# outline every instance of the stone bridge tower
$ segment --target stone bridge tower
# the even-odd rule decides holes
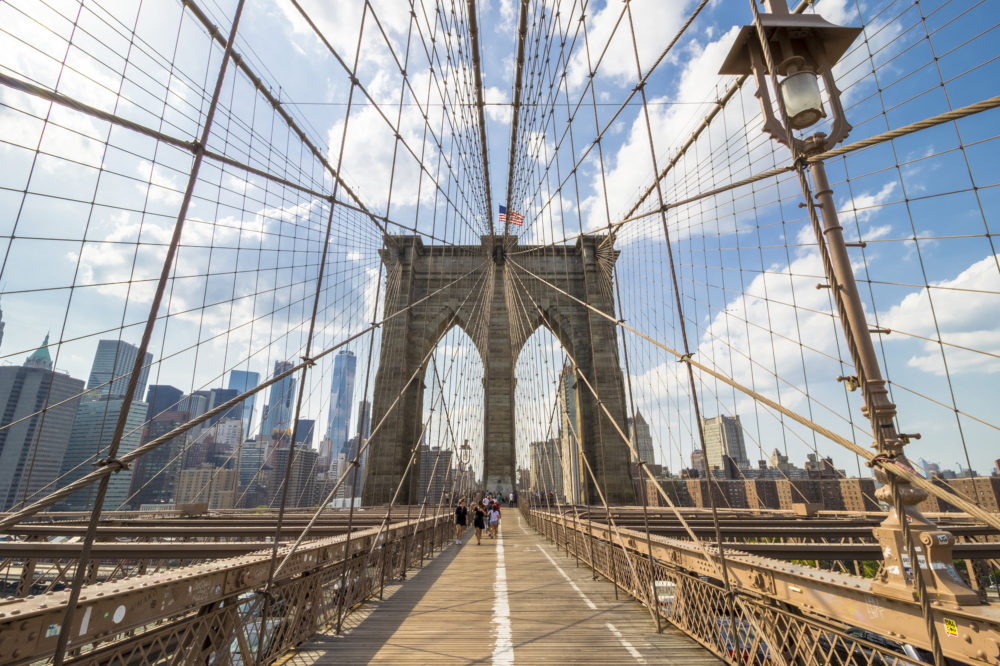
[[[574,245],[522,246],[509,244],[505,254],[489,235],[475,246],[426,246],[418,236],[395,236],[380,253],[386,268],[386,315],[417,304],[383,325],[380,359],[375,381],[372,425],[378,424],[392,410],[383,427],[371,438],[363,500],[366,506],[390,502],[421,432],[426,357],[453,325],[461,326],[473,341],[482,357],[484,372],[484,478],[487,488],[513,489],[516,480],[514,370],[523,344],[539,326],[545,326],[554,334],[599,396],[621,431],[627,433],[624,385],[619,358],[615,325],[530,275],[534,274],[614,318],[613,266],[618,254],[604,236],[585,236]],[[578,383],[581,444],[586,457],[610,503],[627,504],[636,502],[629,469],[630,455],[615,426],[582,381]],[[418,455],[396,502],[417,503],[419,474]],[[601,502],[586,470],[584,495],[589,503]],[[416,371],[416,378],[403,390]]]

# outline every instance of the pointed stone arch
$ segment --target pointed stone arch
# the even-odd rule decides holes
[[[617,430],[626,431],[624,383],[618,358],[616,325],[528,274],[533,273],[601,311],[614,317],[613,266],[618,254],[605,236],[587,236],[568,246],[508,246],[509,262],[491,237],[474,246],[427,246],[417,236],[397,236],[380,254],[387,269],[385,311],[388,315],[412,307],[385,323],[375,384],[372,423],[377,424],[388,414],[384,425],[371,439],[363,503],[378,504],[390,501],[402,477],[421,426],[424,385],[421,374],[406,388],[408,379],[421,370],[422,361],[452,325],[462,326],[479,351],[484,370],[484,481],[488,488],[512,489],[516,480],[514,437],[514,367],[523,345],[536,329],[545,325],[564,346],[581,373],[596,390],[607,413],[583,386],[579,392],[582,448],[609,502],[634,503],[628,451]],[[416,502],[418,470],[414,470],[403,484],[399,502]],[[591,504],[600,501],[589,478],[584,495]],[[389,412],[398,395],[400,403]]]

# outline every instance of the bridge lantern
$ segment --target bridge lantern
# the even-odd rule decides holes
[[[819,149],[824,149],[844,140],[851,128],[846,120],[831,69],[848,49],[862,29],[835,25],[814,14],[790,14],[784,0],[767,0],[769,12],[758,14],[758,24],[743,27],[720,70],[720,74],[751,75],[755,77],[764,120],[764,130],[777,140],[798,150],[806,148],[805,143],[791,136],[791,130],[805,130],[827,116],[819,83],[822,78],[833,120],[830,135],[817,134],[811,141]],[[770,75],[775,84],[779,109],[783,109],[787,126],[775,116],[767,79]]]

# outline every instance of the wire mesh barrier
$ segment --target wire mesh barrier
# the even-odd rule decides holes
[[[375,526],[344,535],[304,543],[265,594],[260,586],[267,580],[270,557],[267,549],[235,558],[216,557],[211,563],[172,568],[155,573],[137,573],[126,579],[87,585],[79,609],[84,621],[67,643],[66,662],[83,664],[268,663],[324,628],[337,628],[359,603],[381,593],[386,583],[406,578],[407,571],[421,565],[454,537],[452,516],[439,514],[407,520],[404,516],[387,527]],[[65,589],[4,604],[0,618],[0,660],[4,663],[36,663],[52,656],[69,591]],[[102,563],[99,550],[92,561],[95,567]],[[178,555],[183,555],[183,544],[178,543]],[[289,550],[286,544],[278,551],[283,554]]]
[[[534,528],[568,556],[589,567],[635,599],[730,663],[769,664],[904,664],[933,662],[929,641],[897,631],[908,623],[919,622],[920,606],[912,601],[895,605],[889,600],[875,600],[865,578],[824,572],[803,565],[748,556],[738,550],[738,544],[726,544],[731,586],[727,588],[691,542],[648,535],[637,529],[614,528],[597,516],[522,506],[522,514]],[[950,643],[946,656],[964,664],[971,654]],[[709,552],[713,560],[720,559],[714,547]]]

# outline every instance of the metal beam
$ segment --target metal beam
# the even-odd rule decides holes
[[[905,641],[924,648],[930,647],[926,635],[913,631],[913,627],[923,627],[924,621],[919,603],[880,595],[872,590],[872,579],[821,570],[726,548],[726,564],[732,587],[739,595],[762,598],[797,609],[800,613],[843,626],[864,625],[866,629],[888,637],[906,636]],[[995,605],[948,607],[935,602],[937,622],[943,636],[946,632],[944,622],[956,636],[943,644],[946,656],[974,663],[996,663],[1000,654],[1000,609]],[[531,511],[531,521],[553,522],[555,533],[580,530],[582,540],[588,539],[588,532],[598,539],[629,550],[640,560],[646,558],[646,533],[618,527],[619,538],[608,524],[594,522],[582,530],[569,518],[540,511]],[[653,557],[657,563],[682,570],[698,577],[715,578],[717,569],[705,560],[703,552],[691,543],[659,536],[651,536]]]

